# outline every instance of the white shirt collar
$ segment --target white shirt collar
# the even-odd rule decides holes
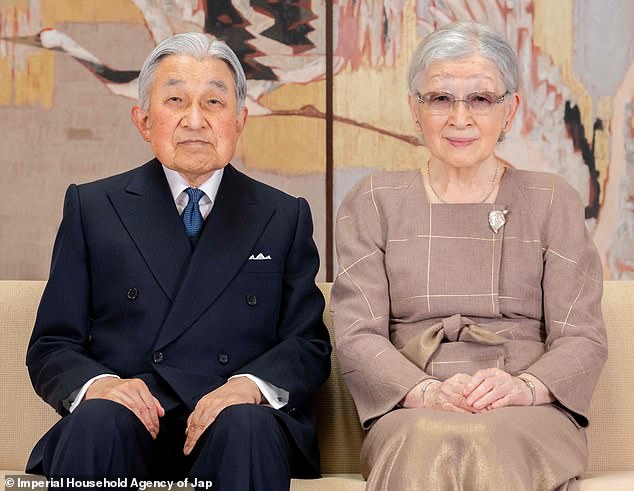
[[[176,171],[168,168],[162,164],[165,175],[171,190],[174,201],[177,202],[180,196],[190,185],[182,175]],[[214,203],[223,174],[225,168],[222,168],[213,172],[210,178],[201,185],[199,187],[210,201]]]

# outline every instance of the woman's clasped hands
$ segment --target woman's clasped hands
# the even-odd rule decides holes
[[[403,407],[422,407],[432,409],[464,413],[479,413],[506,406],[531,405],[532,401],[531,391],[523,380],[497,368],[490,368],[477,371],[474,375],[456,374],[443,381],[431,381],[427,379],[412,389],[402,401]]]

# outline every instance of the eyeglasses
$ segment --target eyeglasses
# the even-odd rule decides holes
[[[490,114],[495,105],[500,103],[511,93],[507,90],[503,95],[499,96],[494,93],[488,92],[476,92],[469,94],[463,99],[457,99],[455,95],[445,92],[429,92],[422,95],[418,94],[418,103],[424,104],[431,114],[444,115],[448,114],[454,110],[456,102],[464,102],[468,110],[475,115],[486,115]]]

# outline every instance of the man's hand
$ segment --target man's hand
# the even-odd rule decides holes
[[[189,455],[202,434],[216,418],[221,411],[227,407],[233,405],[246,403],[251,404],[260,404],[262,396],[256,384],[246,377],[237,377],[230,380],[224,385],[202,397],[189,417],[187,422],[186,435],[186,439],[183,451],[185,455]]]
[[[94,381],[89,387],[85,395],[84,400],[95,399],[105,399],[113,401],[123,405],[132,411],[143,423],[154,439],[157,437],[159,430],[159,417],[164,416],[165,412],[160,403],[151,393],[145,383],[139,379],[123,379],[112,377],[106,377]]]

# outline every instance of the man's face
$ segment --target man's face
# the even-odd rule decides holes
[[[137,105],[132,110],[132,119],[145,140],[150,143],[155,155],[165,166],[178,172],[186,178],[191,185],[198,186],[211,176],[213,172],[227,165],[234,154],[238,139],[244,127],[247,113],[245,106],[237,112],[234,77],[230,68],[224,61],[212,58],[201,60],[188,56],[171,55],[163,58],[156,70],[150,92],[149,105],[147,112]]]

